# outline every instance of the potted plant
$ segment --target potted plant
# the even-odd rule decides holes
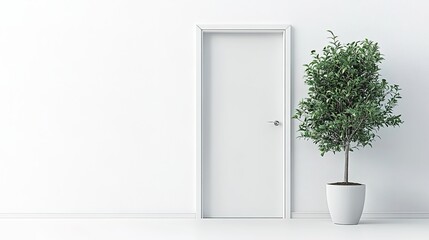
[[[349,181],[349,153],[354,150],[368,146],[378,137],[377,132],[381,127],[398,126],[402,123],[401,116],[393,113],[394,108],[401,97],[399,86],[395,84],[391,85],[386,80],[381,78],[379,65],[384,58],[380,52],[378,44],[367,39],[344,44],[340,43],[333,31],[328,31],[331,35],[329,43],[320,54],[313,50],[311,52],[312,59],[310,63],[304,65],[305,69],[305,82],[308,86],[308,97],[301,100],[298,105],[294,118],[300,121],[299,128],[300,137],[314,142],[318,147],[322,156],[328,152],[344,152],[344,178],[342,182],[327,183],[327,196],[328,206],[332,220],[337,224],[358,224],[362,213],[365,199],[365,185]]]

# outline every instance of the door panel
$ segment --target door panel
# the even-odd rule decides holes
[[[202,44],[202,212],[204,217],[283,217],[283,212],[283,109],[284,105],[283,90],[283,33],[262,31],[244,32],[204,32]],[[281,124],[277,126],[267,121],[279,120]]]

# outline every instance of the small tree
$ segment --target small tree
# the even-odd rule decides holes
[[[308,97],[300,101],[294,117],[300,121],[299,127],[300,137],[314,142],[318,147],[322,156],[327,152],[335,152],[345,151],[344,184],[350,184],[348,175],[349,169],[349,152],[371,144],[378,135],[375,135],[381,127],[398,126],[402,123],[401,116],[393,114],[393,109],[401,97],[399,93],[399,85],[389,85],[386,80],[380,78],[379,65],[384,58],[379,49],[378,44],[368,40],[352,42],[344,45],[339,42],[336,35],[332,31],[328,31],[331,35],[329,44],[323,48],[323,52],[319,54],[315,50],[311,51],[312,61],[305,65],[305,83],[309,86]]]

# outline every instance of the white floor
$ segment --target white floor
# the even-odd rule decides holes
[[[367,220],[356,226],[340,226],[332,224],[329,220],[213,220],[198,221],[189,219],[69,219],[0,219],[0,240],[52,240],[67,240],[72,239],[87,240],[111,240],[146,239],[155,240],[160,239],[167,240],[171,239],[202,240],[208,239],[237,240],[242,240],[262,239],[266,240],[277,239],[299,239],[318,240],[325,239],[334,240],[338,239],[345,240],[363,239],[367,240],[374,239],[399,239],[404,240],[429,239],[429,220]]]

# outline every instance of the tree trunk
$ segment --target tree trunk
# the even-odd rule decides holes
[[[350,182],[348,180],[349,164],[349,155],[350,147],[350,143],[347,143],[344,150],[345,152],[345,160],[344,177],[344,182],[346,183]]]

